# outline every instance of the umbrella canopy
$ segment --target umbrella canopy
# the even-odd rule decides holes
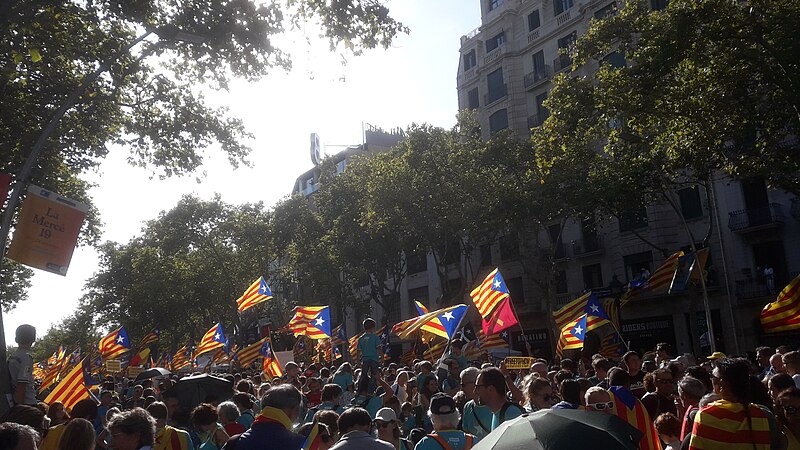
[[[549,409],[529,414],[524,414],[517,419],[505,422],[478,443],[473,450],[571,450],[601,449],[608,450],[635,450],[638,446],[642,433],[615,415],[583,410]]]
[[[141,372],[137,375],[134,381],[137,381],[141,380],[161,376],[167,376],[171,374],[169,370],[159,367],[155,367],[148,369]]]
[[[173,397],[178,398],[182,407],[188,410],[192,409],[201,403],[208,402],[218,403],[230,399],[233,395],[233,383],[223,378],[207,374],[192,376],[187,376],[177,381],[174,386],[167,390],[163,395],[165,397]]]

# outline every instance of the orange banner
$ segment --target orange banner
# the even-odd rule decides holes
[[[7,256],[22,264],[61,275],[66,275],[83,221],[88,210],[87,206],[33,185],[29,185],[27,193]]]

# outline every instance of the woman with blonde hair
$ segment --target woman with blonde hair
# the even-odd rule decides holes
[[[95,431],[92,423],[85,419],[77,418],[70,421],[66,424],[65,429],[58,446],[58,450],[94,450],[95,446]]]

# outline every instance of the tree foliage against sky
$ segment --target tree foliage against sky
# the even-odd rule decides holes
[[[333,50],[358,54],[366,49],[389,46],[395,36],[408,30],[389,15],[389,9],[377,0],[255,2],[250,0],[133,1],[121,0],[81,1],[7,0],[0,5],[0,170],[17,174],[34,143],[55,112],[92,71],[108,62],[108,70],[82,94],[76,105],[67,112],[45,146],[28,181],[91,205],[87,184],[82,175],[98,166],[113,144],[127,152],[130,164],[149,168],[155,176],[164,177],[195,173],[210,152],[222,151],[233,166],[247,163],[249,133],[240,121],[226,109],[207,105],[197,86],[226,89],[231,78],[255,80],[275,69],[284,70],[291,68],[291,56],[281,36],[302,25],[317,29]],[[100,233],[99,212],[91,208],[80,237],[82,243],[97,244]],[[25,289],[4,289],[2,303],[8,307],[24,296]],[[3,275],[12,270],[14,279],[27,280],[30,274],[16,266],[3,266]],[[186,42],[177,31],[189,33],[202,42]],[[148,32],[153,34],[133,47],[136,38]]]

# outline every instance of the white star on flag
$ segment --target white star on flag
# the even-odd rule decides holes
[[[495,279],[494,283],[495,289],[499,289],[500,288],[502,284],[501,283],[498,279]]]
[[[449,311],[445,313],[444,312],[443,316],[448,322],[452,320],[454,320],[454,314],[453,316],[452,312]]]
[[[590,305],[591,310],[595,313],[599,312],[599,306],[595,304],[591,304],[593,305]]]
[[[577,335],[581,335],[583,331],[583,329],[578,324],[573,330],[573,334]]]
[[[320,326],[326,321],[323,318],[319,317],[315,320],[314,326]]]
[[[507,332],[505,331],[503,331],[501,335],[503,338],[507,338],[508,336]]]
[[[216,333],[214,337],[215,340],[220,340],[221,338],[220,334],[218,333]]]
[[[124,337],[122,336],[118,336],[117,340],[115,341],[119,344],[125,343],[124,342]]]

